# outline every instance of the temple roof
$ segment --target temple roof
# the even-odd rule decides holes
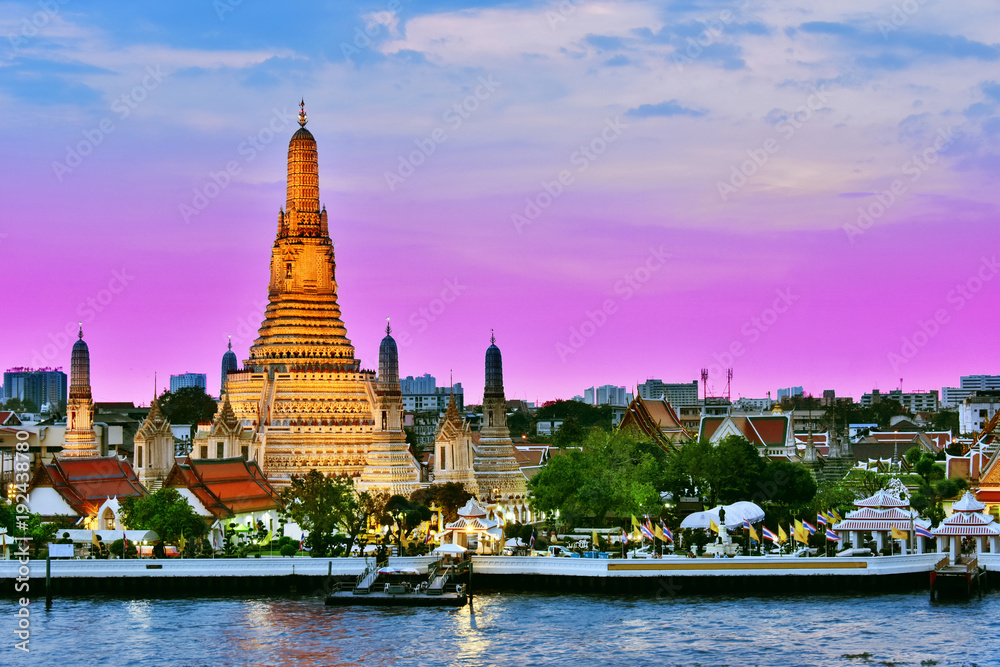
[[[241,457],[221,459],[193,459],[189,457],[174,465],[162,486],[187,487],[215,517],[228,517],[249,512],[265,511],[282,507],[280,496],[267,481],[256,462],[246,461]]]
[[[966,491],[962,498],[957,502],[952,505],[952,510],[956,512],[980,512],[986,508],[985,504],[976,499],[974,495],[970,491]]]
[[[81,516],[87,516],[96,512],[97,508],[108,499],[147,495],[147,491],[142,485],[128,462],[115,456],[98,457],[54,459],[38,468],[31,481],[30,489],[41,487],[52,487]]]
[[[723,424],[726,420],[730,420],[742,434],[753,444],[760,447],[771,447],[786,446],[788,437],[789,419],[784,415],[763,415],[755,416],[706,417],[702,419],[700,437],[709,440]]]
[[[636,396],[629,405],[619,426],[621,430],[633,429],[650,438],[659,446],[668,450],[676,449],[678,442],[685,442],[691,440],[691,434],[681,426],[677,413],[665,398],[654,400]]]
[[[909,508],[910,504],[909,500],[902,499],[889,493],[885,488],[866,498],[855,502],[855,506],[861,508]]]
[[[997,524],[992,516],[973,512],[962,511],[954,514],[931,532],[936,536],[995,536],[1000,535],[1000,525]]]

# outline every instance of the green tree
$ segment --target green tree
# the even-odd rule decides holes
[[[560,448],[579,446],[588,434],[590,429],[580,425],[576,418],[571,416],[564,419],[561,426],[552,436],[552,444]]]
[[[635,514],[650,513],[658,516],[663,508],[660,499],[660,493],[667,485],[666,465],[668,455],[654,444],[637,440],[631,433],[622,432],[612,434],[594,429],[581,441],[581,450],[571,450],[552,459],[531,481],[534,509],[551,514],[558,510],[562,522],[572,524],[586,518],[592,519],[596,525],[603,526],[608,516],[626,517]]]
[[[954,437],[959,435],[960,423],[958,411],[943,410],[934,414],[932,421],[933,430],[940,431],[945,431],[950,430]]]
[[[46,547],[49,542],[54,540],[59,531],[73,525],[68,517],[58,517],[54,522],[45,522],[40,514],[28,514],[24,520],[25,530],[17,530],[31,540],[32,557],[37,558],[41,548]]]
[[[713,498],[712,504],[727,504],[751,498],[758,490],[760,479],[766,465],[757,448],[742,436],[726,436],[715,446],[714,457],[714,479],[712,483]]]
[[[597,427],[610,433],[612,426],[612,406],[593,406],[577,401],[555,401],[544,405],[535,412],[535,420],[561,419],[565,421],[571,416],[581,428]]]
[[[535,426],[534,420],[530,413],[520,408],[508,417],[507,423],[511,436],[515,441],[520,439],[524,435],[530,436],[534,434]]]
[[[467,492],[462,484],[455,482],[450,482],[442,484],[433,484],[426,488],[415,491],[410,495],[410,500],[427,507],[435,504],[442,509],[444,519],[446,523],[458,520],[457,510],[463,506],[473,495]]]
[[[334,534],[342,527],[348,529],[356,526],[360,513],[359,501],[352,481],[346,477],[328,477],[313,468],[304,476],[293,476],[288,487],[281,492],[287,515],[309,534],[307,539],[313,556],[326,556],[332,548]]]
[[[208,529],[204,518],[200,517],[176,489],[164,486],[151,495],[125,497],[120,503],[122,520],[130,529],[155,531],[161,541],[170,542],[178,540],[182,535],[187,539],[194,539],[207,535]]]
[[[811,503],[817,494],[817,484],[809,470],[802,465],[786,461],[770,461],[766,465],[760,475],[757,486],[759,495],[755,494],[754,498],[755,502],[759,499],[762,504],[779,505],[788,508],[801,508]]]
[[[211,396],[207,395],[202,387],[183,387],[174,392],[166,391],[159,396],[160,409],[172,424],[191,424],[193,428],[200,423],[212,421],[218,409],[217,403]]]

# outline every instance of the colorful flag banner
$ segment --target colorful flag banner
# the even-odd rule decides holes
[[[933,535],[930,530],[920,525],[915,525],[915,532],[916,536],[927,538],[933,538]]]
[[[828,524],[828,518],[826,514],[820,511],[817,515],[817,524],[826,527]]]
[[[719,527],[712,518],[711,520],[710,518],[710,530],[715,533],[719,533]]]
[[[802,526],[808,531],[810,535],[815,534],[817,527],[804,520],[802,522]]]
[[[661,528],[664,538],[672,543],[674,542],[674,536],[671,530],[665,525],[661,518],[660,523]]]
[[[779,543],[781,541],[778,535],[769,530],[765,525],[762,528],[763,537],[775,543]]]
[[[642,533],[647,539],[654,540],[655,538],[655,534],[651,529],[648,522],[640,525],[640,529]]]
[[[788,535],[779,523],[778,530],[778,541],[782,543],[788,541]]]
[[[808,541],[809,533],[800,520],[796,519],[794,522],[794,540],[797,542],[808,545]]]
[[[899,528],[895,526],[891,526],[891,539],[895,540],[900,539],[905,540],[909,538],[908,531]]]
[[[831,528],[828,528],[826,532],[826,540],[837,542],[841,541],[841,537]]]

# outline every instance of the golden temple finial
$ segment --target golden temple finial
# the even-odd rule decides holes
[[[79,327],[78,338],[82,340],[83,336],[82,329],[82,322],[79,322]]]
[[[391,334],[390,318],[388,316],[386,319],[387,323],[386,328],[386,334],[387,336]]]
[[[300,102],[300,108],[299,117],[298,121],[301,127],[305,126],[307,122],[307,114],[304,107],[304,98],[302,98]]]

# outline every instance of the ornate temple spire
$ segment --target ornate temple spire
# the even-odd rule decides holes
[[[318,176],[318,153],[315,139],[312,134],[305,126],[307,119],[303,101],[300,105],[299,121],[300,127],[293,135],[289,145],[286,202],[286,216],[297,212],[310,213],[316,216],[315,223],[318,227],[318,217],[321,210],[319,199]],[[313,221],[307,219],[297,221],[301,224]]]
[[[485,365],[485,376],[484,399],[487,397],[504,397],[502,361],[500,349],[495,345],[496,341],[495,336],[491,329],[491,344],[486,352]]]
[[[288,149],[286,207],[279,217],[277,236],[272,248],[268,294],[269,300],[264,319],[244,367],[254,373],[269,369],[279,372],[318,371],[356,372],[361,369],[341,318],[337,297],[334,249],[329,233],[327,212],[320,206],[318,182],[318,156],[315,138],[305,126],[306,116],[303,101],[300,105],[300,127],[291,138]]]
[[[378,390],[380,395],[389,392],[400,393],[400,388],[398,368],[398,350],[397,345],[391,334],[391,328],[387,323],[385,336],[380,343],[378,373]]]
[[[239,367],[237,358],[235,354],[232,350],[231,334],[229,337],[227,352],[224,353],[221,364],[220,391],[220,396],[226,392],[227,379],[230,371],[236,371]]]
[[[80,322],[78,341],[74,343],[71,354],[71,382],[69,392],[69,398],[91,398],[89,347],[83,339],[82,324]]]
[[[71,354],[71,374],[67,405],[67,425],[64,438],[64,442],[60,457],[95,457],[100,455],[100,446],[93,428],[94,414],[90,378],[90,364],[89,347],[83,339],[82,322],[78,334],[78,340],[74,343]]]

